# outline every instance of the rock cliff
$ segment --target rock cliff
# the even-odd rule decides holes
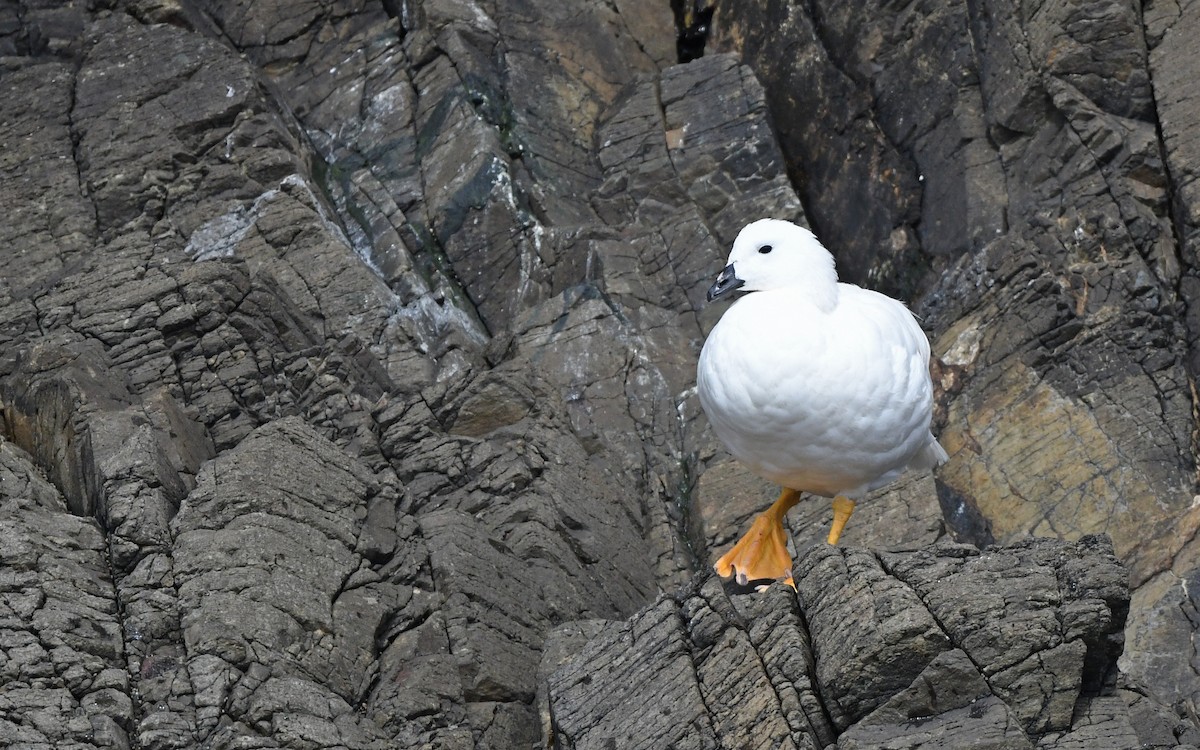
[[[245,3],[228,0],[8,0],[0,4],[0,416],[0,745],[24,748],[1036,747],[1061,749],[1200,746],[1196,388],[1200,331],[1199,59],[1200,5],[1064,0],[1018,8],[999,3],[701,2],[417,0]],[[822,546],[825,503],[805,503],[792,513],[798,590],[738,591],[709,576],[709,560],[773,494],[722,454],[693,395],[695,354],[719,312],[703,296],[741,225],[766,215],[807,223],[835,250],[844,277],[909,299],[934,342],[939,431],[952,459],[935,477],[912,477],[863,503],[840,548]]]

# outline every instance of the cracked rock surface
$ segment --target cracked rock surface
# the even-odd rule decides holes
[[[26,748],[439,748],[1159,748],[1200,746],[1195,392],[1200,194],[1196,194],[1200,5],[1064,0],[1015,13],[1003,3],[693,3],[675,19],[671,3],[444,0],[243,3],[227,0],[0,1],[0,746]],[[708,430],[694,394],[695,356],[720,312],[704,295],[741,226],[766,215],[811,225],[833,250],[845,277],[909,299],[934,342],[939,431],[953,458],[936,476],[912,476],[862,502],[840,549],[821,545],[830,516],[826,502],[804,502],[790,514],[798,591],[736,592],[709,576],[709,565],[776,492],[727,459]],[[678,65],[676,22],[712,32],[705,56]]]
[[[731,594],[715,578],[665,597],[620,625],[605,628],[550,677],[549,693],[559,747],[603,747],[613,737],[619,747],[827,747],[836,736],[838,748],[1035,748],[1152,746],[1151,734],[1170,734],[1177,725],[1165,717],[1133,727],[1138,693],[1112,686],[1128,598],[1126,576],[1105,537],[1085,537],[1075,544],[1040,538],[988,551],[946,541],[911,552],[880,553],[815,544],[802,551],[797,561],[797,596],[780,584],[761,594]],[[1200,737],[1193,727],[1185,741]]]

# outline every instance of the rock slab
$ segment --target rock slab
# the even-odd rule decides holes
[[[707,578],[601,631],[549,675],[547,693],[554,740],[562,748],[677,747],[899,748],[1004,748],[1065,747],[1092,731],[1105,709],[1130,728],[1138,709],[1116,693],[1117,661],[1129,602],[1127,574],[1104,537],[1087,537],[1075,543],[1039,539],[985,551],[947,541],[912,552],[880,553],[813,543],[796,558],[797,593],[778,583],[761,593],[735,593],[716,578]],[[1095,748],[1123,747],[1120,732],[1096,740]]]

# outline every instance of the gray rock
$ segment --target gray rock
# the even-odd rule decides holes
[[[889,291],[911,293],[915,279],[912,266],[919,263],[919,244],[912,228],[920,214],[919,180],[910,159],[891,142],[871,111],[871,92],[864,90],[835,57],[837,51],[822,43],[823,32],[806,7],[758,2],[741,7],[720,8],[714,19],[714,44],[720,52],[737,51],[764,82],[784,154],[804,176],[800,192],[817,235],[836,251],[842,275],[857,283],[873,277],[887,282]]]
[[[62,497],[48,487],[28,456],[4,441],[0,446],[4,459],[0,472],[0,485],[6,489],[0,508],[0,642],[3,646],[0,668],[0,739],[6,746],[35,748],[100,747],[128,748],[136,719],[125,662],[127,637],[117,605],[103,535],[96,521],[70,514]]]
[[[793,729],[782,715],[781,701],[737,613],[719,586],[710,579],[709,585],[689,596],[662,600],[622,625],[604,631],[550,677],[549,690],[552,739],[565,748],[620,747],[817,747],[802,733]],[[733,695],[748,697],[744,705],[728,700]],[[788,693],[793,712],[797,708],[794,689]]]
[[[0,744],[35,747],[485,747],[630,746],[1197,746],[1194,640],[1197,547],[1192,402],[1195,305],[1191,8],[1081,0],[1012,12],[998,4],[744,3],[679,7],[687,38],[712,30],[710,55],[676,66],[679,37],[666,3],[454,0],[341,4],[142,0],[66,5],[36,0],[0,7],[0,247],[0,581]],[[791,515],[801,592],[734,593],[699,575],[775,492],[730,463],[707,427],[693,393],[695,353],[721,311],[703,298],[740,226],[766,214],[812,225],[836,252],[846,277],[904,295],[934,337],[939,429],[954,458],[936,477],[915,477],[864,500],[841,551],[823,546],[828,503],[806,502]],[[1032,533],[1083,540],[1071,545],[1021,541]],[[1006,545],[983,553],[947,539]]]
[[[1083,700],[1076,710],[1073,729],[1060,735],[1048,735],[1039,743],[1039,747],[1052,748],[1086,748],[1100,746],[1113,746],[1128,747],[1145,746],[1131,726],[1128,709],[1119,697],[1100,697]],[[1177,746],[1172,737],[1171,747]]]
[[[368,747],[384,737],[373,723],[360,721],[353,707],[364,704],[376,667],[376,634],[402,597],[395,582],[382,580],[356,551],[369,500],[385,490],[368,470],[298,421],[288,418],[259,429],[233,450],[205,466],[197,485],[173,520],[174,580],[182,615],[179,625],[196,694],[196,731],[200,738],[217,737],[230,720],[286,746],[303,741],[332,742],[332,737],[352,746]]]
[[[1170,674],[1165,690],[1176,697],[1190,693],[1196,670],[1181,660],[1159,666],[1150,655],[1191,627],[1172,602],[1195,566],[1190,402],[1186,371],[1194,370],[1192,251],[1191,124],[1194,120],[1190,62],[1173,62],[1196,19],[1174,3],[1153,7],[1142,22],[1126,5],[1104,2],[1069,2],[1014,16],[1007,7],[924,4],[866,10],[860,3],[818,3],[809,7],[747,2],[718,9],[713,20],[717,48],[737,51],[762,79],[781,125],[781,143],[801,172],[809,218],[851,268],[888,268],[903,248],[912,230],[941,272],[917,308],[933,332],[947,409],[941,436],[956,457],[939,475],[957,533],[1010,542],[1030,533],[1071,537],[1109,532],[1122,559],[1130,563],[1148,615],[1131,617],[1128,668],[1143,676]],[[869,203],[870,217],[845,221],[848,189],[863,194],[892,186],[896,194]],[[842,142],[854,138],[865,144],[847,169]],[[1007,468],[995,475],[979,466],[1002,454]],[[1125,511],[1134,496],[1153,498],[1150,505]],[[905,205],[920,205],[920,225],[913,223]],[[853,236],[841,227],[866,225]]]
[[[797,566],[806,573],[796,580],[799,597],[813,640],[817,673],[832,722],[842,730],[871,711],[899,689],[910,684],[933,659],[953,646],[933,614],[920,605],[916,591],[886,573],[875,555],[867,550],[849,549],[841,550],[817,543],[798,559]]]
[[[778,583],[765,594],[729,596],[712,577],[694,593],[684,591],[643,610],[622,625],[604,629],[548,679],[549,708],[555,734],[564,747],[661,746],[827,747],[836,738],[838,748],[996,747],[1013,748],[1090,746],[1127,748],[1135,713],[1118,697],[1096,697],[1115,668],[1116,652],[1107,646],[1122,633],[1126,589],[1109,546],[1091,538],[1074,544],[1043,540],[987,551],[946,543],[912,552],[876,555],[864,549],[812,545],[800,555],[796,569],[797,596]],[[1088,607],[1096,612],[1086,635],[1075,628],[1068,614]],[[786,717],[786,732],[774,723],[778,716]],[[1084,682],[1085,661],[1092,667]]]

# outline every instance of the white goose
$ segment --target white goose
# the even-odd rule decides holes
[[[757,517],[749,531],[713,566],[721,577],[736,573],[738,581],[782,579],[794,588],[782,519],[804,491],[833,498],[834,520],[827,542],[835,545],[856,504],[853,499],[893,481],[907,469],[932,469],[948,457],[930,431],[933,400],[928,339],[906,306],[882,294],[838,281],[833,258],[810,231],[786,221],[766,219],[750,223],[738,235],[726,266],[708,292],[709,302],[739,290],[746,293],[724,314],[707,338],[699,359],[697,381],[700,400],[716,434],[732,455],[756,474],[783,487],[778,500]]]

